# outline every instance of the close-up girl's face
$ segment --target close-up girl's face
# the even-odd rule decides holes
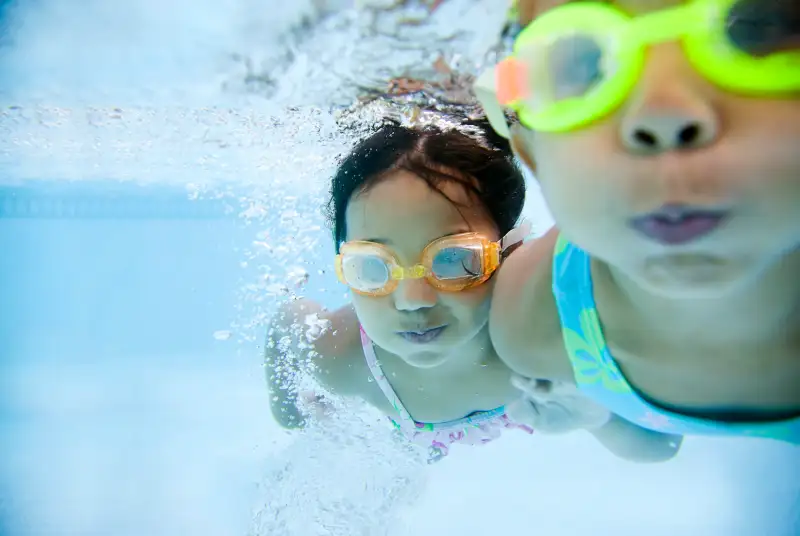
[[[375,242],[386,246],[404,267],[420,263],[423,250],[432,242],[442,237],[469,232],[480,233],[493,242],[499,239],[497,226],[481,203],[459,183],[452,181],[441,182],[438,191],[412,173],[402,170],[391,173],[364,192],[355,194],[349,202],[346,213],[347,240]],[[461,291],[440,291],[424,278],[401,280],[393,292],[385,296],[366,296],[352,292],[352,300],[360,321],[367,334],[379,347],[398,356],[411,365],[425,368],[439,365],[458,352],[459,347],[469,344],[487,327],[492,280]]]
[[[605,117],[572,131],[555,133],[516,128],[515,147],[535,172],[554,217],[564,235],[596,257],[624,270],[642,285],[664,295],[718,295],[763,272],[765,266],[800,244],[800,104],[797,93],[755,96],[724,90],[690,62],[681,40],[650,45],[641,75],[621,106]],[[781,12],[799,4],[740,0],[734,4],[765,25],[762,32],[750,31],[743,14],[731,19],[731,32],[743,33],[751,40],[740,46],[749,51],[745,44],[772,52],[798,42],[788,27],[772,24]],[[609,3],[634,18],[684,3],[670,0],[621,0]],[[538,8],[537,16],[566,2],[559,0],[525,2]],[[593,69],[603,66],[595,56],[584,54]]]

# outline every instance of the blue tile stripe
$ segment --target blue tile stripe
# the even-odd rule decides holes
[[[238,212],[235,201],[222,199],[192,199],[185,189],[178,187],[151,186],[105,182],[76,182],[38,183],[0,187],[0,218],[97,219],[214,219],[235,217]]]

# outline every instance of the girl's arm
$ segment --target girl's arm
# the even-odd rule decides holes
[[[539,432],[553,434],[564,433],[580,429],[587,430],[608,450],[617,457],[633,462],[650,463],[669,460],[675,456],[680,448],[682,440],[681,436],[661,433],[643,428],[616,415],[582,394],[577,387],[567,382],[553,382],[546,380],[533,380],[514,375],[511,383],[523,393],[523,397],[508,414],[512,419],[529,425]]]
[[[630,461],[642,463],[650,463],[666,461],[674,457],[680,449],[683,440],[683,436],[662,433],[642,428],[612,413],[609,420],[604,426],[589,431],[604,447],[617,456]]]
[[[306,362],[313,347],[313,341],[309,341],[303,329],[302,313],[313,314],[323,312],[318,304],[302,300],[285,304],[280,307],[268,328],[265,346],[265,374],[269,391],[271,413],[282,427],[289,429],[300,428],[305,425],[305,417],[298,407],[298,382],[301,371],[301,363]]]
[[[351,307],[347,306],[332,312],[327,311],[319,304],[306,300],[297,300],[283,305],[277,312],[268,329],[265,347],[265,374],[269,392],[271,413],[281,426],[288,429],[302,428],[306,423],[306,418],[299,406],[314,406],[314,394],[298,393],[298,384],[302,374],[309,374],[332,393],[346,396],[359,395],[362,388],[354,371],[352,356],[361,349],[358,334],[358,324]]]

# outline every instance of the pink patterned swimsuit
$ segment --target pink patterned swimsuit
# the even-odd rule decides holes
[[[448,454],[450,445],[454,443],[463,443],[473,445],[485,444],[499,437],[503,429],[520,429],[528,433],[534,433],[530,427],[512,422],[506,414],[504,406],[488,411],[479,411],[460,419],[441,423],[423,423],[415,421],[403,405],[383,372],[374,350],[373,343],[362,328],[361,333],[362,346],[367,363],[375,380],[401,417],[400,422],[389,417],[392,423],[413,443],[428,447],[430,456],[429,463],[438,461]]]

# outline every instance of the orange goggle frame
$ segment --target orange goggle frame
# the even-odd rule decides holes
[[[501,261],[501,241],[494,242],[477,233],[464,233],[438,239],[427,245],[422,252],[420,262],[415,265],[407,267],[403,266],[394,252],[383,244],[365,241],[352,241],[343,243],[335,260],[336,273],[339,281],[347,285],[357,294],[376,297],[389,295],[396,289],[400,281],[407,279],[426,279],[435,289],[446,292],[457,292],[480,285],[489,279],[499,266]],[[469,268],[463,265],[463,273],[458,273],[459,269],[455,263],[445,267],[456,269],[452,274],[442,274],[443,269],[437,269],[437,256],[449,253],[448,250],[467,253],[471,262]],[[383,265],[385,271],[368,281],[359,270],[368,259],[373,262],[378,261],[377,266]],[[452,261],[456,263],[460,260],[456,258]]]

